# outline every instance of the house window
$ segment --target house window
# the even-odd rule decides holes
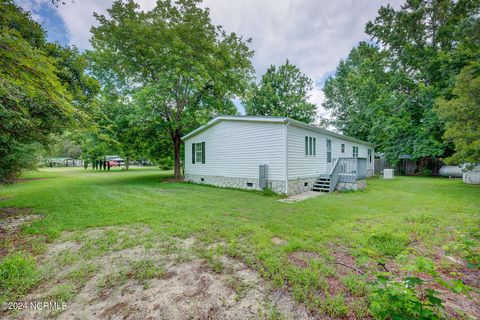
[[[352,154],[353,158],[358,158],[359,152],[358,146],[353,146],[353,152]]]
[[[308,147],[309,143],[309,140],[307,136],[305,136],[305,155],[309,155],[309,151]]]
[[[342,143],[341,146],[341,153],[345,153],[345,144]]]
[[[305,136],[305,155],[316,155],[316,138],[312,137],[309,137]]]
[[[192,162],[193,164],[198,163],[205,163],[205,142],[202,142],[198,143],[193,143],[192,146]]]
[[[327,163],[331,163],[332,159],[332,147],[331,140],[327,140]]]
[[[368,153],[369,163],[373,162],[372,161],[372,149],[368,149]]]

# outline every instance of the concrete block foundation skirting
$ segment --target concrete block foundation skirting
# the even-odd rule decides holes
[[[292,195],[309,191],[311,191],[316,179],[316,177],[311,177],[309,178],[301,178],[288,180],[288,195]]]
[[[254,178],[226,177],[218,176],[187,174],[185,177],[185,181],[201,184],[214,185],[212,186],[252,190],[260,190],[259,184],[259,180]],[[288,181],[288,195],[293,195],[305,192],[311,191],[317,177],[312,177],[310,178],[303,178],[293,179]],[[360,180],[355,182],[339,182],[337,185],[336,190],[342,191],[347,190],[357,190],[366,188],[366,180]],[[278,194],[285,194],[285,181],[277,180],[268,180],[269,189]]]
[[[185,174],[185,181],[201,184],[206,184],[221,187],[233,188],[251,190],[260,190],[259,184],[259,180],[254,178],[227,177],[221,176],[202,175],[190,174]],[[276,193],[281,194],[285,193],[285,181],[275,180],[268,180],[268,185],[271,190]]]
[[[336,188],[337,191],[358,190],[362,190],[366,188],[366,181],[364,178],[363,180],[359,180],[355,182],[338,182]]]

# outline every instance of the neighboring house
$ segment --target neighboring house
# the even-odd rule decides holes
[[[185,144],[185,180],[197,183],[203,183],[217,186],[259,190],[267,188],[282,194],[294,194],[310,190],[328,192],[337,189],[355,189],[365,187],[365,178],[374,174],[374,146],[370,143],[336,133],[295,120],[283,117],[233,116],[220,116],[182,137]]]

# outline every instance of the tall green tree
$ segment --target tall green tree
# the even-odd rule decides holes
[[[86,62],[75,49],[65,48],[55,44],[48,43],[45,38],[45,33],[39,24],[33,21],[29,13],[24,11],[9,0],[0,0],[0,181],[12,181],[19,172],[36,164],[36,153],[40,145],[48,145],[52,140],[52,135],[60,132],[68,126],[72,126],[72,120],[86,118],[79,111],[86,101],[94,98],[98,83],[84,74]],[[73,89],[82,87],[82,91]]]
[[[176,1],[160,0],[151,11],[143,12],[135,2],[131,1],[116,1],[108,11],[108,16],[95,14],[100,25],[91,29],[93,35],[91,41],[93,49],[89,54],[92,62],[92,69],[104,84],[108,83],[127,91],[129,95],[144,102],[142,107],[147,109],[152,118],[163,123],[162,127],[170,137],[174,154],[174,174],[177,178],[181,177],[181,136],[201,119],[220,114],[229,114],[237,112],[231,100],[244,91],[246,83],[250,80],[252,72],[251,58],[253,53],[247,46],[247,41],[233,33],[226,33],[221,27],[212,25],[208,9],[201,8],[199,0],[182,0]]]
[[[290,63],[287,58],[286,63],[277,68],[274,64],[268,68],[258,84],[253,84],[243,103],[247,115],[280,116],[288,117],[308,123],[314,122],[316,114],[316,105],[308,101],[310,92],[313,88],[313,83],[311,79],[301,72],[298,67]]]
[[[456,164],[461,163],[480,163],[480,64],[477,60],[470,65],[463,68],[456,80],[455,86],[453,90],[453,98],[448,100],[441,98],[438,103],[437,111],[445,123],[446,128],[444,137],[455,145],[455,152],[451,157],[447,158],[447,162]]]
[[[335,76],[328,80],[325,86],[326,101],[323,105],[335,115],[334,124],[347,134],[375,142],[378,151],[383,152],[391,163],[398,161],[398,156],[405,153],[411,154],[415,158],[447,156],[451,153],[450,144],[443,139],[444,124],[435,110],[436,101],[440,98],[451,99],[456,76],[464,66],[475,60],[480,58],[478,40],[478,16],[480,2],[472,0],[408,0],[398,11],[388,5],[380,8],[378,16],[366,25],[366,31],[377,43],[376,47],[362,44],[352,50],[348,58],[339,64]]]

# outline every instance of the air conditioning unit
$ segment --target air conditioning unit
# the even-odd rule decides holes
[[[268,186],[268,165],[266,164],[262,165],[259,165],[259,186],[262,190],[267,188]]]
[[[394,169],[384,169],[383,172],[383,179],[393,179],[394,177]]]

